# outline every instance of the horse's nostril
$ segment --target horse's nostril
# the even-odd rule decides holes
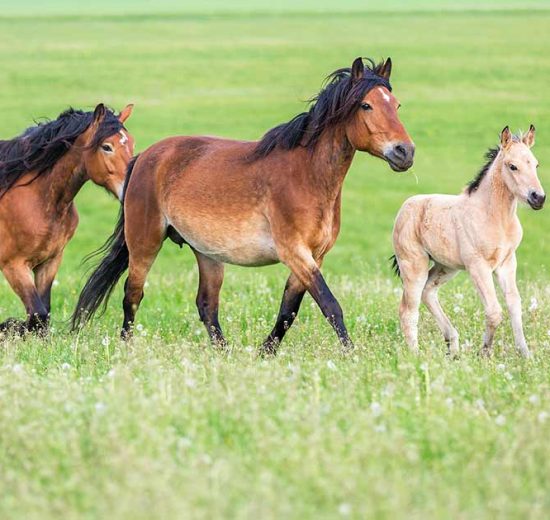
[[[400,145],[396,145],[394,149],[395,154],[399,156],[400,158],[404,158],[407,154],[407,152],[404,146]]]

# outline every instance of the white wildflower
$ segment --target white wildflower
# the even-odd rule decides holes
[[[349,516],[351,513],[352,509],[350,504],[343,502],[345,503],[341,503],[338,507],[338,511],[340,515],[345,516]]]
[[[529,311],[532,312],[536,311],[538,308],[538,302],[536,298],[535,297],[531,297],[529,308]]]
[[[538,422],[542,424],[543,423],[547,420],[549,416],[548,412],[544,411],[543,411],[539,413],[537,419],[538,417]]]
[[[538,395],[534,394],[532,394],[529,398],[529,402],[534,405],[536,405],[540,403],[540,399]]]
[[[105,410],[106,406],[105,404],[101,402],[96,402],[94,408],[95,406],[95,410],[99,413],[101,413]]]
[[[500,414],[495,419],[495,424],[499,426],[503,426],[506,422],[506,419],[504,415]]]
[[[102,340],[101,342],[104,347],[105,345],[105,347],[109,345],[110,341],[109,337],[107,336],[105,336]]]
[[[62,364],[61,367],[63,371],[67,371],[70,370],[71,366],[70,364],[65,362],[65,363]]]
[[[329,369],[334,371],[335,369],[336,371],[336,366],[334,362],[332,360],[328,360],[326,364]]]
[[[370,407],[372,414],[375,417],[379,417],[381,414],[382,416],[382,408],[379,402],[373,402]]]
[[[142,331],[144,327],[143,328],[143,324],[139,323],[135,327],[137,331]]]

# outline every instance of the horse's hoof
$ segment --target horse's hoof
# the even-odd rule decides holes
[[[483,346],[479,352],[479,354],[478,352],[479,357],[486,358],[486,359],[491,358],[493,353],[492,349],[486,346]]]
[[[274,357],[276,356],[279,344],[279,341],[275,339],[276,340],[266,340],[262,345],[259,351],[259,357],[263,358]]]
[[[5,333],[3,334],[9,335],[22,336],[28,331],[26,322],[15,318],[9,318],[0,324],[0,333]]]

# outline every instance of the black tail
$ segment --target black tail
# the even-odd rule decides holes
[[[394,272],[394,274],[400,278],[401,276],[399,265],[397,260],[396,255],[392,255],[389,259],[392,263],[392,269]]]
[[[92,318],[102,305],[101,314],[105,312],[107,304],[112,292],[123,273],[128,269],[129,255],[124,232],[124,198],[133,168],[138,156],[135,156],[128,165],[127,173],[123,190],[122,203],[117,224],[112,235],[110,236],[102,247],[86,258],[90,259],[100,255],[104,257],[87,281],[79,297],[78,302],[71,319],[71,327],[73,331],[78,330]]]

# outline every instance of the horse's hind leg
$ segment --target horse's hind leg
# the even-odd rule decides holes
[[[430,269],[427,281],[422,294],[422,300],[435,319],[444,337],[448,347],[448,351],[451,356],[458,356],[459,348],[459,338],[458,333],[445,313],[442,308],[438,298],[438,291],[441,286],[449,281],[456,275],[457,271],[452,269],[447,268],[439,264],[436,264]]]
[[[136,313],[143,298],[143,290],[146,278],[160,250],[165,237],[166,228],[159,215],[155,220],[149,215],[145,215],[148,224],[143,224],[142,220],[126,220],[125,235],[129,253],[129,261],[128,276],[125,283],[123,305],[124,317],[121,334],[121,339],[129,339],[132,335],[132,331]],[[152,224],[156,219],[158,224]]]
[[[418,332],[419,306],[421,301],[422,293],[428,277],[428,271],[429,257],[423,252],[418,254],[413,257],[402,258],[397,255],[403,286],[403,293],[399,310],[401,327],[407,343],[411,351],[418,352]]]
[[[291,274],[286,283],[280,308],[274,328],[264,342],[261,349],[261,354],[275,354],[280,343],[297,316],[306,288],[298,279],[294,274]]]
[[[3,272],[9,284],[22,301],[25,307],[27,315],[27,319],[26,323],[17,322],[16,320],[10,319],[0,325],[0,330],[10,330],[17,333],[22,333],[27,330],[41,332],[47,327],[48,316],[48,312],[40,297],[34,282],[31,270],[22,262],[10,264],[4,267]]]
[[[224,275],[224,264],[212,259],[194,250],[199,269],[199,286],[196,303],[200,319],[204,324],[207,330],[213,345],[222,348],[226,348],[227,344],[220,325],[218,319],[219,295],[223,281]]]

